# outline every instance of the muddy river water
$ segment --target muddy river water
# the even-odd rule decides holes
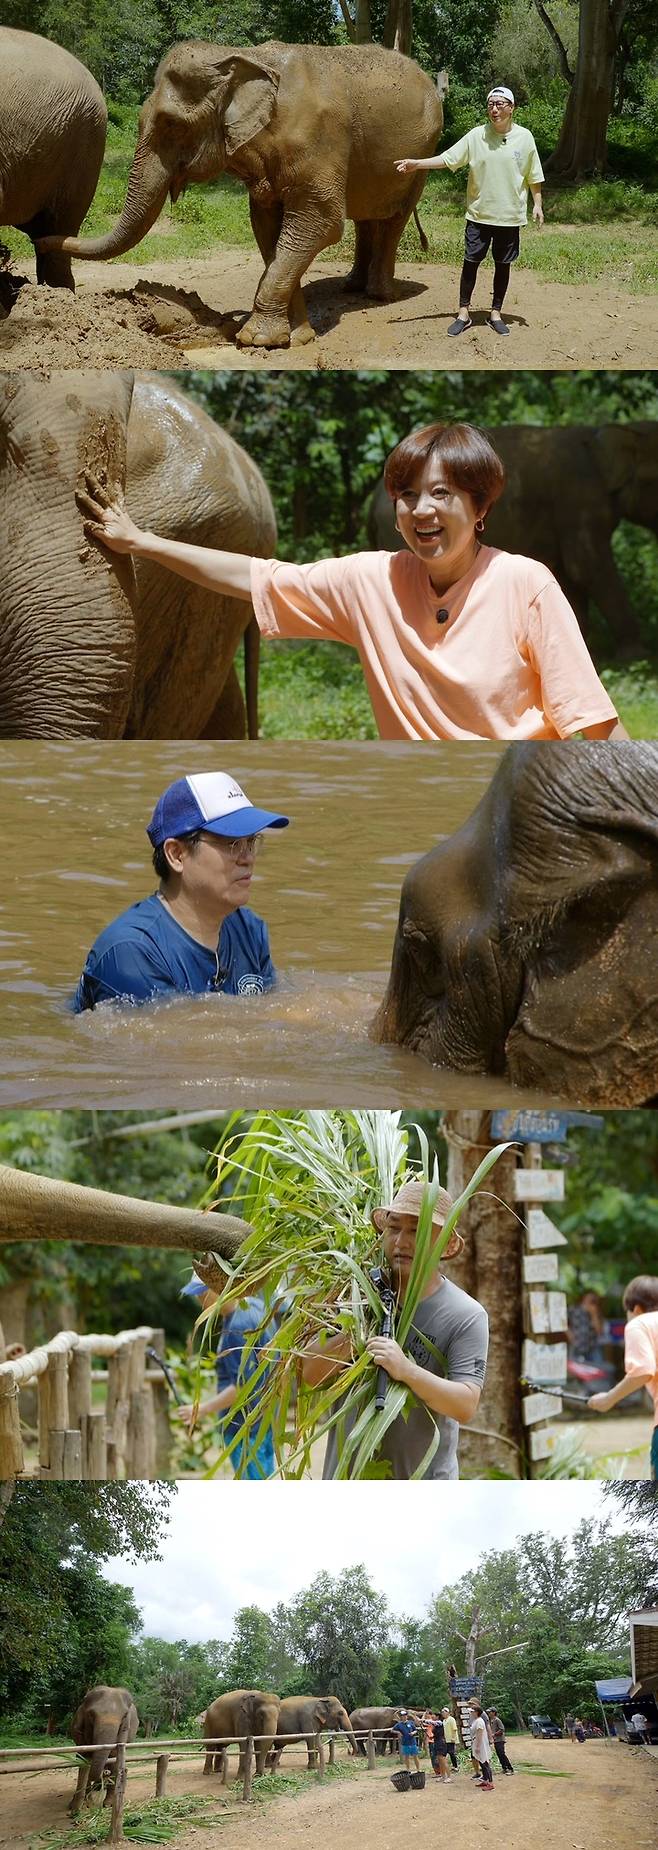
[[[417,857],[461,824],[486,789],[503,749],[496,744],[383,746],[379,743],[232,744],[151,742],[8,743],[0,746],[0,810],[3,846],[3,886],[0,916],[0,1101],[8,1105],[127,1107],[306,1105],[485,1105],[514,1096],[499,1083],[436,1071],[414,1055],[370,1043],[367,1029],[387,979],[403,875]],[[289,813],[293,826],[265,837],[249,902],[268,922],[281,987],[264,998],[185,997],[139,1009],[106,1007],[76,1018],[67,1006],[90,945],[105,923],[155,886],[144,828],[160,790],[186,771],[226,767],[236,776],[254,802]]]

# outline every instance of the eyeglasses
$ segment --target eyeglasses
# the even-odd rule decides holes
[[[244,855],[253,856],[259,851],[261,844],[261,835],[251,835],[237,838],[230,838],[220,837],[221,844],[233,860],[237,861]]]

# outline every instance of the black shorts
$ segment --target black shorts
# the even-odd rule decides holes
[[[511,264],[518,258],[520,249],[520,227],[499,227],[476,223],[467,220],[465,230],[465,259],[478,265],[486,255],[491,244],[494,263]]]

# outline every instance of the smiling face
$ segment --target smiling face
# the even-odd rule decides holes
[[[514,112],[514,105],[510,104],[508,100],[498,96],[494,96],[487,102],[487,111],[490,123],[496,132],[502,136],[509,132],[512,125]]]
[[[396,500],[396,517],[400,533],[409,549],[428,566],[431,578],[435,575],[443,582],[455,581],[469,567],[476,548],[475,523],[479,516],[479,511],[471,495],[454,485],[444,463],[436,455],[419,465]]]

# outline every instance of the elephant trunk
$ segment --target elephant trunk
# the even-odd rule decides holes
[[[137,245],[146,235],[158,218],[166,202],[172,178],[171,174],[147,142],[142,141],[138,144],[131,168],[124,207],[114,227],[105,236],[89,239],[66,237],[62,239],[51,237],[39,241],[38,248],[42,250],[57,249],[77,258],[107,260],[120,256]]]
[[[75,497],[89,471],[114,496],[125,484],[127,427],[133,387],[132,373],[93,375],[69,372],[43,379],[7,373],[0,382],[0,476],[2,483],[2,520],[0,524],[0,736],[16,738],[121,737],[126,723],[134,677],[136,584],[132,559],[115,556],[113,561],[86,537]]]
[[[125,1245],[218,1252],[223,1258],[233,1258],[250,1230],[246,1222],[227,1214],[213,1214],[108,1193],[0,1165],[0,1242],[57,1240],[109,1245]]]

